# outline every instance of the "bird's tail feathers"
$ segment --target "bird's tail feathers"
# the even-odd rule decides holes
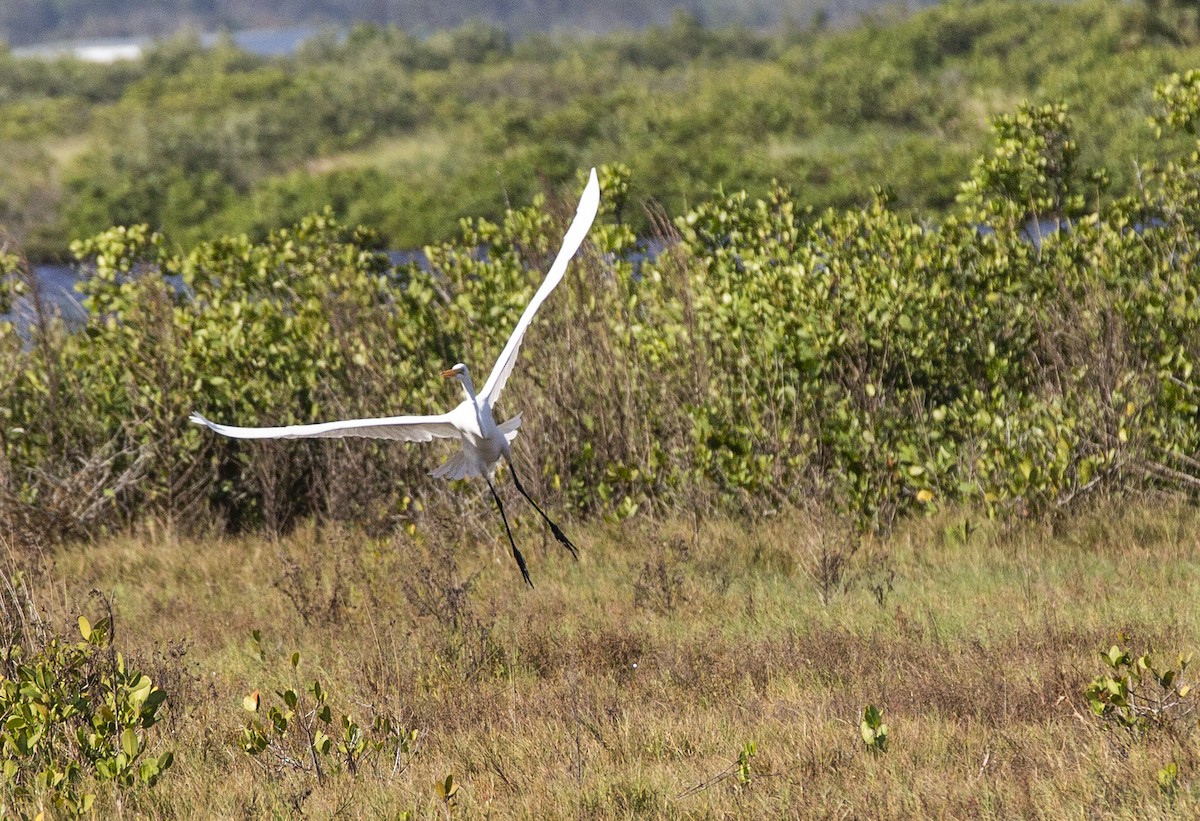
[[[453,480],[479,476],[478,470],[468,462],[464,453],[460,451],[451,456],[439,466],[429,473],[432,477]]]
[[[510,444],[516,438],[518,430],[521,424],[521,414],[519,413],[498,426],[498,428],[505,438]]]

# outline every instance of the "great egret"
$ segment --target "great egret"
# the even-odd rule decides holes
[[[189,419],[224,436],[242,439],[338,438],[351,436],[424,442],[437,438],[460,439],[462,448],[430,473],[434,477],[452,479],[482,476],[487,484],[501,515],[514,557],[526,583],[533,587],[525,560],[514,542],[503,505],[490,478],[500,460],[507,462],[516,488],[528,500],[547,523],[556,539],[578,559],[576,547],[528,494],[517,477],[510,456],[510,444],[517,434],[522,419],[519,413],[498,426],[493,418],[493,409],[515,364],[522,339],[540,306],[563,278],[569,261],[578,249],[589,230],[598,210],[600,192],[596,172],[592,169],[574,218],[564,238],[562,246],[545,279],[525,309],[501,353],[480,393],[476,394],[467,365],[459,363],[441,373],[442,378],[459,380],[467,398],[452,410],[441,415],[405,416],[344,420],[324,423],[278,427],[241,427],[218,424],[195,412]]]

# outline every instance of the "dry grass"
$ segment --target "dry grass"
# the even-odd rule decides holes
[[[365,148],[335,153],[309,159],[304,166],[309,173],[320,174],[344,169],[374,168],[385,171],[412,168],[421,164],[437,163],[446,159],[450,151],[450,143],[444,134],[431,130],[424,130],[412,135],[384,138],[375,141]]]
[[[442,818],[446,814],[433,783],[451,773],[463,787],[453,814],[463,817],[790,817],[1109,818],[1195,817],[1200,811],[1200,734],[1194,726],[1127,739],[1091,717],[1081,691],[1101,671],[1097,651],[1119,640],[1164,651],[1200,650],[1200,515],[1187,505],[1157,502],[1144,507],[1088,512],[1062,524],[1005,529],[958,514],[912,523],[878,543],[828,538],[828,526],[798,512],[754,525],[734,521],[582,524],[569,528],[583,555],[577,565],[528,517],[517,530],[538,588],[526,591],[496,532],[459,534],[455,522],[436,523],[412,538],[372,539],[341,528],[304,528],[279,542],[248,538],[187,541],[152,528],[130,537],[55,551],[39,576],[40,601],[62,621],[93,606],[92,588],[114,595],[120,648],[143,663],[170,693],[170,715],[157,742],[176,751],[176,765],[155,789],[126,804],[124,813],[169,817],[341,816]],[[319,785],[306,773],[268,774],[236,746],[243,694],[285,685],[293,650],[302,652],[301,678],[319,677],[338,704],[362,716],[369,705],[398,715],[422,733],[409,767],[393,777],[389,766]],[[880,706],[892,731],[887,753],[870,755],[858,737],[858,719],[868,702]],[[741,786],[731,767],[747,740],[757,743],[750,785]],[[820,568],[831,548],[846,551],[838,585],[823,585]],[[1156,773],[1172,760],[1180,767],[1175,796],[1161,792]],[[261,630],[262,654],[250,636]]]
[[[47,152],[52,159],[57,169],[64,169],[73,161],[85,153],[90,146],[90,141],[88,137],[83,135],[73,135],[45,141],[45,147]]]

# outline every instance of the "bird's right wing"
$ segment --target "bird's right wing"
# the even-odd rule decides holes
[[[461,434],[449,420],[449,414],[425,416],[404,416],[346,420],[315,424],[274,427],[243,427],[222,425],[209,420],[198,413],[191,413],[190,422],[203,425],[223,436],[242,439],[280,439],[360,437],[420,442],[426,442],[436,438],[458,438]]]
[[[576,214],[564,238],[561,248],[546,277],[524,311],[493,368],[480,394],[491,403],[495,404],[515,364],[521,342],[539,307],[563,278],[568,264],[588,233],[597,213],[600,199],[600,190],[596,172],[594,167],[590,173],[588,182],[578,204]]]

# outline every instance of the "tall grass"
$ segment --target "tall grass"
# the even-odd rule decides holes
[[[1195,603],[1200,520],[1187,502],[1164,497],[1151,507],[1107,503],[1057,524],[1002,527],[966,510],[902,525],[886,538],[845,541],[845,578],[836,591],[822,590],[817,570],[827,525],[823,518],[795,512],[754,525],[728,519],[588,526],[576,534],[583,558],[576,564],[520,528],[540,574],[537,594],[521,593],[497,534],[463,533],[453,518],[416,534],[371,538],[339,525],[306,526],[277,541],[256,537],[193,539],[157,529],[56,552],[52,566],[32,578],[31,593],[57,626],[98,607],[87,591],[101,589],[114,600],[119,648],[170,694],[156,750],[173,748],[177,762],[154,789],[126,797],[125,811],[156,817],[283,814],[446,817],[434,784],[451,774],[461,786],[452,817],[829,817],[1190,817],[1200,808],[1196,724],[1128,733],[1091,714],[1083,690],[1105,668],[1099,654],[1115,643],[1167,657],[1200,645],[1200,612]],[[419,742],[396,773],[390,763],[319,782],[300,767],[270,767],[238,748],[244,696],[258,689],[265,707],[294,677],[302,683],[318,678],[339,712],[388,712],[418,731]],[[890,730],[887,752],[871,754],[859,737],[858,722],[867,703],[881,707]],[[757,747],[744,782],[735,764],[748,741]],[[1179,774],[1171,792],[1161,788],[1158,773],[1173,761]],[[887,593],[875,591],[881,568],[891,574]],[[287,659],[302,654],[295,675]]]

